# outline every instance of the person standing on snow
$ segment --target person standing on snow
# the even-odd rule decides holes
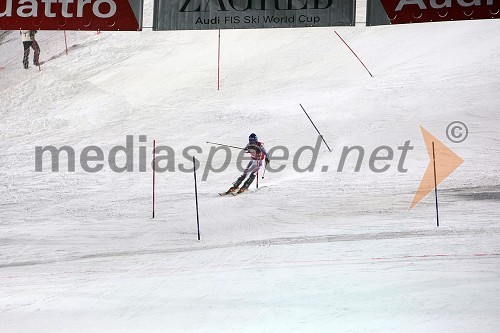
[[[235,193],[241,183],[244,181],[248,174],[250,174],[248,178],[244,183],[237,193],[241,193],[247,190],[254,180],[257,174],[263,165],[262,161],[264,160],[267,166],[269,162],[269,158],[268,153],[261,142],[259,142],[256,134],[252,133],[249,137],[249,141],[244,150],[251,154],[251,160],[248,164],[242,175],[234,182],[232,187],[227,191],[230,193]]]
[[[25,69],[29,69],[29,61],[30,47],[34,49],[34,57],[33,62],[36,67],[40,65],[39,61],[40,51],[39,45],[35,39],[36,30],[21,30],[21,36],[24,48],[23,65]]]

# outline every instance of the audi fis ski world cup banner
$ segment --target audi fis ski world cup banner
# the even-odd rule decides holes
[[[119,30],[132,31],[142,30],[142,20],[143,0],[0,0],[0,30],[92,30],[115,31]]]
[[[414,23],[426,22],[449,21],[479,19],[491,19],[500,18],[500,0],[368,0],[367,17],[367,25],[371,26],[376,25]]]
[[[355,0],[155,0],[153,30],[185,30],[208,29],[277,28],[296,27],[345,26],[355,25]]]

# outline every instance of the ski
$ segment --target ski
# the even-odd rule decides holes
[[[232,194],[238,191],[238,188],[231,188],[225,192],[223,192],[219,193],[220,196],[224,196],[230,194]]]
[[[238,191],[231,192],[232,195],[235,196],[242,193],[249,191],[247,190],[249,189],[243,187]]]
[[[233,196],[237,196],[239,194],[248,192],[249,193],[254,193],[262,189],[267,188],[267,186],[262,186],[250,192],[248,188],[242,188],[238,191],[231,192],[231,193]]]

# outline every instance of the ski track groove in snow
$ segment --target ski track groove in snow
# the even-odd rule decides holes
[[[332,235],[293,237],[268,239],[204,246],[199,246],[183,248],[178,247],[169,249],[147,250],[84,254],[79,256],[64,258],[60,258],[56,260],[16,262],[10,262],[6,264],[0,264],[0,269],[5,268],[19,266],[26,266],[57,263],[59,262],[116,257],[132,256],[151,255],[197,251],[203,251],[217,249],[226,249],[246,247],[264,247],[285,245],[342,242],[389,240],[405,238],[423,238],[435,236],[434,230],[422,231],[413,231],[403,232],[392,232],[344,235]],[[441,237],[446,237],[459,238],[464,235],[468,235],[475,234],[479,235],[484,234],[485,230],[479,229],[469,229],[465,231],[449,230],[444,230],[439,233]],[[450,256],[454,255],[447,255],[432,254],[428,257]],[[471,253],[472,256],[481,256],[484,254],[478,253]],[[485,254],[488,256],[496,256],[500,254],[492,253],[494,254]],[[412,257],[427,257],[425,255]],[[409,258],[413,256],[406,256]]]

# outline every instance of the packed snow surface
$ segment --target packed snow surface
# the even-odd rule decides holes
[[[221,30],[221,71],[218,91],[218,31],[124,32],[67,32],[68,56],[62,31],[42,31],[36,35],[42,51],[40,68],[22,69],[22,45],[17,31],[0,35],[0,331],[5,332],[289,332],[497,332],[500,325],[500,134],[500,20],[486,20],[394,26],[290,29]],[[267,148],[286,146],[290,153],[288,160],[271,160],[271,167],[286,166],[283,171],[259,175],[259,190],[254,183],[247,194],[219,197],[240,174],[236,165],[237,149],[226,166],[222,149],[210,157],[210,141],[242,147],[254,131]],[[409,211],[408,207],[430,161],[419,126],[424,127],[465,161],[438,188],[440,224],[437,228],[434,192]],[[332,150],[321,144],[314,172],[298,172],[292,165],[299,147],[316,145],[318,135],[299,105],[306,109]],[[156,216],[152,220],[152,142],[172,148],[175,170],[156,173]],[[44,154],[42,172],[36,171],[35,148],[71,146],[76,155],[75,172],[68,172],[68,160],[62,152],[59,172],[52,172],[50,155]],[[126,135],[134,139],[133,172],[114,173],[107,160],[113,147],[126,145]],[[192,161],[182,155],[184,148],[199,146],[198,192],[201,241],[198,242],[193,173],[179,170],[192,168]],[[102,171],[86,172],[80,164],[80,153],[88,146],[99,146],[105,156]],[[376,161],[377,168],[390,164],[386,172],[372,172],[368,157],[379,146],[388,146],[395,152],[391,161]],[[453,121],[465,122],[470,133],[461,144],[448,141],[445,128]],[[344,147],[361,146],[366,153],[357,173],[355,152],[347,158],[342,172],[337,171]],[[340,33],[373,74],[373,79],[334,32]],[[402,147],[408,139],[412,147],[404,161],[405,173],[398,169]],[[297,164],[305,169],[311,160],[311,151],[304,151]],[[146,151],[146,172],[140,172],[140,150]],[[126,165],[125,154],[118,154],[118,166]],[[209,165],[225,171],[205,173]],[[145,13],[152,12],[152,2],[146,1]],[[145,26],[150,26],[150,14],[146,14]]]

